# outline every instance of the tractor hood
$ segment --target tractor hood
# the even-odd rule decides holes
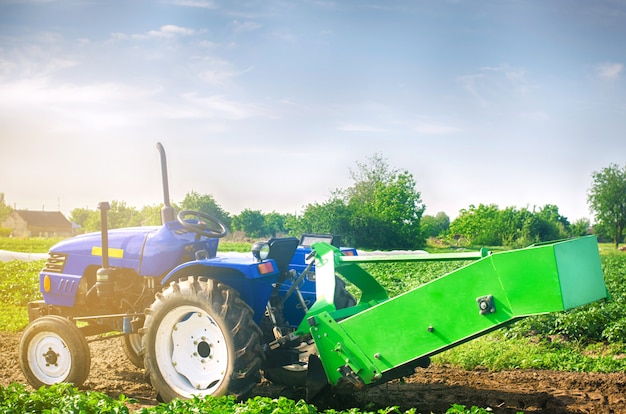
[[[138,227],[108,230],[109,262],[111,267],[121,267],[135,269],[140,276],[162,276],[177,265],[193,259],[193,255],[196,251],[205,250],[209,257],[215,257],[218,243],[218,239],[197,239],[195,233],[187,232],[178,222],[169,222],[162,226]],[[87,266],[102,266],[102,239],[100,231],[82,235],[60,242],[51,248],[50,254],[59,254],[66,257],[64,273],[80,275],[84,273]]]

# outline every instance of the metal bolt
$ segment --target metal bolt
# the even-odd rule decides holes
[[[204,363],[207,361],[205,359],[201,359],[201,363],[205,364]]]
[[[374,355],[375,359],[380,359],[381,357],[380,353],[375,353]]]
[[[432,332],[430,333],[434,332],[434,328],[433,326],[429,326],[428,328],[428,332]]]

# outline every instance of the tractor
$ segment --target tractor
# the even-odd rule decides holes
[[[492,253],[488,251],[424,254],[357,254],[357,249],[342,247],[340,237],[332,234],[305,234],[300,237],[278,237],[252,244],[250,254],[218,253],[218,241],[229,233],[223,222],[202,212],[185,210],[176,213],[170,204],[165,150],[158,142],[161,163],[164,205],[161,211],[162,225],[108,230],[108,202],[99,203],[102,231],[69,238],[52,247],[39,279],[43,300],[28,303],[29,325],[24,329],[19,348],[20,365],[27,380],[34,388],[64,382],[79,386],[88,378],[90,367],[89,341],[119,339],[130,362],[144,370],[160,401],[211,395],[233,395],[240,400],[250,395],[263,377],[275,383],[304,388],[309,402],[325,391],[350,392],[413,374],[418,367],[427,367],[432,356],[525,317],[578,307],[607,297],[596,240],[593,236],[538,244],[522,249]],[[462,260],[462,267],[393,298],[362,264]]]

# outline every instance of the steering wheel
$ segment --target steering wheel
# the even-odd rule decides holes
[[[188,230],[196,233],[200,236],[204,236],[210,238],[220,238],[225,237],[228,233],[227,227],[218,219],[200,211],[184,210],[177,213],[177,220],[182,226]],[[189,222],[188,217],[193,217],[197,219]]]

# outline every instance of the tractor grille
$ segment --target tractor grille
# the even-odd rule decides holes
[[[67,254],[49,253],[49,255],[45,266],[43,270],[46,272],[59,273],[63,272],[67,257]]]

